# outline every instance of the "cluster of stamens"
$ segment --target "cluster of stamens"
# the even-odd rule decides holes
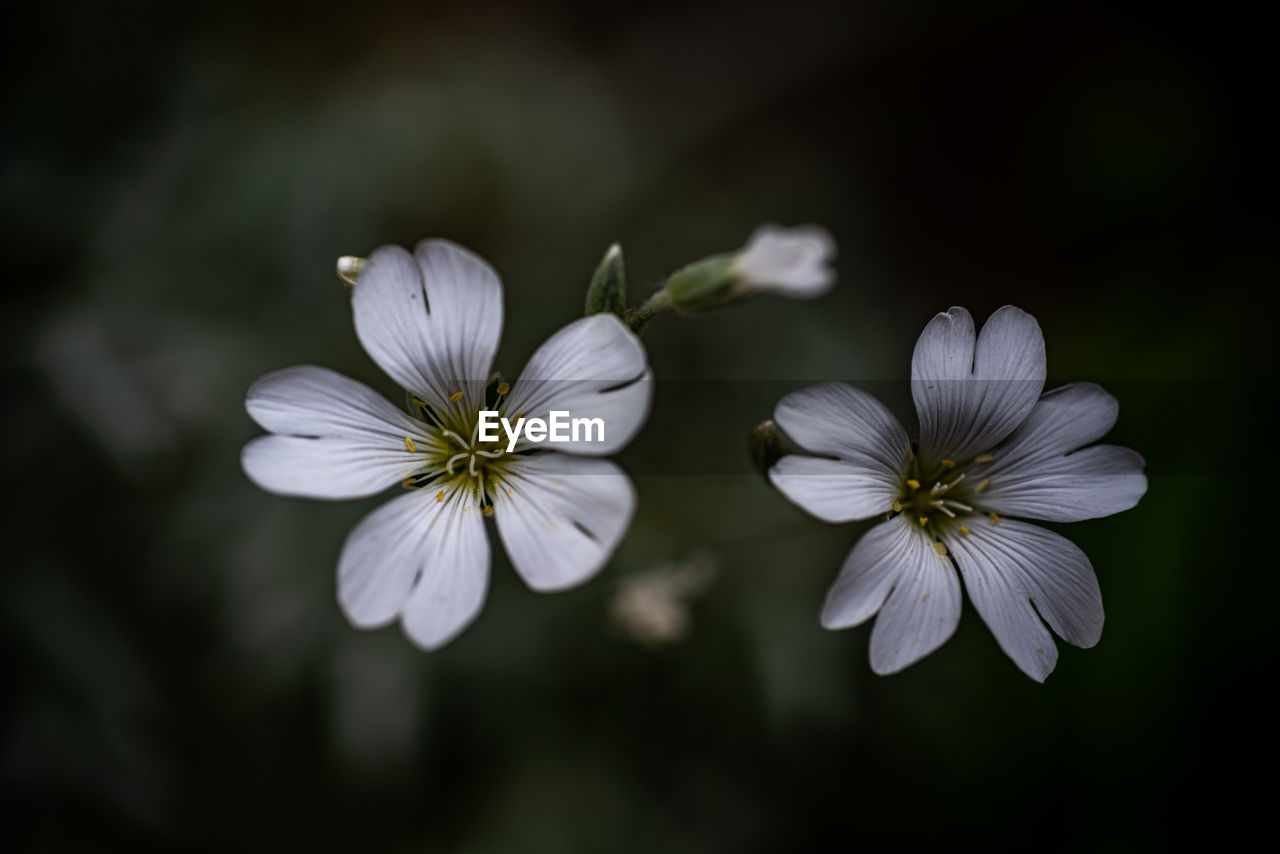
[[[930,529],[935,535],[952,520],[957,520],[961,515],[975,513],[974,501],[990,485],[990,479],[973,470],[994,461],[992,454],[981,454],[966,462],[958,464],[955,460],[945,459],[927,469],[921,465],[915,443],[912,443],[911,457],[900,497],[893,502],[891,515],[908,514],[920,527]],[[968,527],[960,523],[958,530],[963,535],[969,535]],[[995,514],[989,514],[994,522],[999,520]],[[945,555],[945,547],[938,552]]]
[[[422,452],[425,458],[422,472],[403,480],[406,488],[423,488],[429,486],[441,486],[437,493],[437,501],[443,501],[447,491],[463,488],[472,492],[486,515],[492,513],[492,494],[499,485],[498,469],[492,463],[507,455],[504,441],[486,442],[479,439],[479,413],[458,409],[443,415],[427,402],[412,396],[409,401],[416,412],[428,425],[426,432],[430,440],[425,446],[407,435],[404,439],[406,448],[412,453]],[[491,397],[488,408],[497,410],[510,389],[510,384],[499,380],[496,386],[496,397]],[[465,394],[460,390],[449,396],[449,404],[457,404]]]

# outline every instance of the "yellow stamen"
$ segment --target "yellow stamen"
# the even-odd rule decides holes
[[[504,381],[499,384],[497,388],[497,395],[505,395],[509,393],[510,389],[510,384]]]
[[[970,532],[966,525],[962,525],[958,528],[963,535],[968,536]]]
[[[933,543],[933,547],[936,553],[940,556],[945,556],[947,553],[947,549],[945,545],[940,541],[936,541]]]
[[[444,490],[439,490],[437,496],[437,502],[439,503],[443,501],[444,495]]]
[[[930,598],[931,594],[930,592],[925,592],[921,597],[920,601],[923,602],[927,601]]]
[[[983,454],[974,458],[974,463],[988,463],[994,461],[994,456],[991,454]]]
[[[997,523],[997,524],[1001,521],[999,516],[994,512],[989,512],[989,518],[992,523]]]
[[[414,406],[421,408],[427,408],[427,403],[423,400],[415,396],[411,396],[411,401]]]
[[[977,492],[981,492],[989,486],[990,482],[990,478],[985,478],[977,484],[974,489],[975,493]]]
[[[941,460],[941,465],[945,468],[950,469],[955,467],[956,465],[955,461],[947,459]]]
[[[920,485],[919,481],[915,479],[908,479],[906,482],[909,487],[913,490],[918,489]]]
[[[464,396],[464,392],[462,390],[458,390],[449,396],[449,402],[456,402]]]
[[[416,452],[416,446],[412,438],[406,436],[404,439],[405,445],[409,452],[412,453]]]
[[[493,505],[485,505],[482,509],[482,514],[486,517],[492,516],[494,511]]]
[[[892,505],[893,512],[901,512],[902,508],[901,502],[895,500]]]
[[[414,478],[410,477],[411,478],[406,478],[402,481],[403,485],[407,488],[415,488],[415,482]]]
[[[926,526],[928,521],[928,517],[924,516],[918,517],[918,521],[921,526]]]

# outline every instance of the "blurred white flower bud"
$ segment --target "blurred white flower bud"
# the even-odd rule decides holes
[[[686,313],[696,313],[730,306],[763,293],[772,293],[793,298],[810,299],[827,292],[833,286],[836,276],[831,264],[836,252],[835,241],[825,229],[816,225],[789,227],[765,224],[755,230],[744,247],[736,252],[714,255],[684,267],[671,276],[665,287],[675,308]]]

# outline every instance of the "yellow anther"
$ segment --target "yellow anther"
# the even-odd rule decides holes
[[[488,517],[493,515],[494,510],[493,505],[485,505],[482,509],[482,515]]]
[[[991,454],[982,454],[974,458],[974,463],[989,463],[994,460],[994,456]]]
[[[918,521],[921,526],[926,526],[928,522],[928,517],[924,516],[918,517]]]
[[[439,503],[443,501],[444,497],[444,490],[439,490],[437,496],[437,502]]]
[[[421,408],[427,408],[427,403],[423,400],[415,396],[411,396],[411,401],[414,406]]]
[[[921,597],[920,601],[923,602],[927,601],[930,598],[931,594],[930,592],[925,592]]]
[[[963,535],[968,536],[970,532],[966,525],[962,525],[958,528]]]
[[[994,512],[990,512],[988,515],[992,523],[997,523],[997,524],[1001,521],[999,516]]]
[[[510,384],[504,381],[498,385],[497,390],[497,395],[504,395],[504,396],[510,392]]]
[[[908,479],[906,482],[909,487],[913,490],[920,488],[920,482],[915,479]]]
[[[412,453],[416,452],[416,445],[411,437],[405,436],[404,441],[405,445],[409,452]]]
[[[947,549],[945,545],[940,541],[936,541],[933,543],[933,547],[936,553],[940,556],[945,556],[947,553]]]
[[[977,492],[981,492],[989,486],[990,482],[990,478],[984,478],[975,486],[974,491]]]
[[[464,393],[461,389],[449,395],[449,402],[456,402],[464,397]]]
[[[956,465],[955,461],[947,459],[941,460],[941,465],[945,468],[950,469],[955,467]]]
[[[892,505],[893,512],[901,512],[902,508],[901,502],[895,500]]]
[[[411,478],[406,478],[402,481],[403,485],[407,488],[415,488],[415,482],[414,478],[410,477]]]

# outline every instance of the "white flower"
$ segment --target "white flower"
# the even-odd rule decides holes
[[[806,299],[819,296],[830,290],[835,281],[835,272],[830,265],[836,250],[834,240],[826,230],[815,224],[788,228],[766,224],[758,227],[734,259],[732,267],[742,283],[740,287],[753,291],[770,292],[794,298]]]
[[[245,406],[253,419],[272,434],[249,441],[241,455],[244,472],[262,488],[280,494],[325,499],[350,499],[372,495],[399,481],[412,489],[364,517],[348,536],[338,563],[338,601],[349,620],[359,628],[377,628],[398,620],[416,645],[433,650],[454,639],[479,613],[487,593],[490,554],[483,518],[492,515],[511,562],[527,584],[536,591],[562,590],[581,583],[603,568],[634,514],[635,494],[629,479],[617,465],[600,458],[624,447],[645,423],[653,386],[641,343],[614,314],[584,317],[559,330],[536,351],[516,385],[498,384],[496,398],[486,396],[503,320],[502,287],[496,272],[480,257],[446,240],[425,240],[411,253],[393,245],[376,250],[361,270],[351,299],[357,336],[373,360],[410,394],[416,417],[405,413],[365,386],[321,367],[299,366],[265,375],[249,388]],[[552,409],[605,420],[605,440],[555,444],[557,451],[540,450],[523,439],[510,454],[505,440],[488,443],[476,440],[479,410],[545,418]]]
[[[895,417],[870,394],[835,382],[790,393],[777,406],[774,419],[800,447],[818,456],[786,455],[771,468],[769,478],[790,500],[825,522],[842,522],[886,516],[855,545],[828,595],[820,620],[829,630],[855,626],[878,614],[870,639],[870,666],[879,674],[898,672],[941,646],[955,631],[961,611],[960,577],[973,604],[1003,650],[1031,677],[1042,682],[1056,664],[1057,648],[1044,623],[1069,643],[1086,648],[1098,642],[1104,618],[1100,592],[1091,564],[1079,548],[1053,531],[1002,516],[1063,522],[1102,517],[1133,507],[1147,490],[1142,457],[1128,448],[1093,444],[1115,424],[1118,402],[1094,383],[1075,383],[1042,394],[1046,363],[1043,337],[1034,317],[1010,305],[995,312],[976,337],[972,317],[961,307],[936,315],[915,344],[911,386],[922,433],[915,447]]]

